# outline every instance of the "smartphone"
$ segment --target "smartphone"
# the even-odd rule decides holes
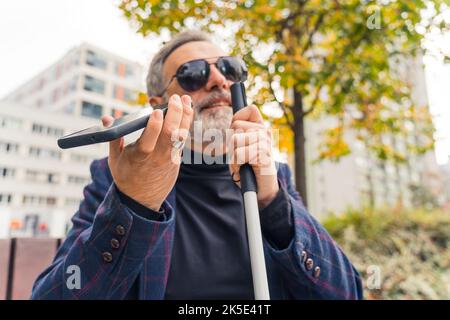
[[[62,137],[57,140],[57,143],[60,148],[65,149],[111,141],[146,127],[147,123],[150,118],[152,110],[151,108],[146,108],[134,113],[116,119],[110,127],[96,126],[90,127]],[[165,117],[167,110],[167,103],[153,108],[163,110],[163,114]]]

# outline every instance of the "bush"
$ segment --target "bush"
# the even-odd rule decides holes
[[[325,227],[339,244],[361,274],[364,283],[366,299],[450,299],[450,214],[442,211],[435,211],[429,212],[424,210],[404,211],[397,211],[390,209],[373,211],[369,210],[358,211],[350,210],[339,216],[333,215],[327,218],[323,223]],[[369,279],[373,279],[372,270],[379,268],[381,272],[380,288],[368,288]]]

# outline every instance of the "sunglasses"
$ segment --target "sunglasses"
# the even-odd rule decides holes
[[[216,67],[226,79],[235,82],[241,82],[246,80],[248,72],[247,67],[242,58],[231,56],[224,56],[218,58],[215,62],[211,63],[204,59],[198,59],[189,61],[183,64],[177,69],[176,74],[172,77],[162,93],[164,93],[173,81],[176,78],[181,88],[188,92],[193,92],[200,89],[207,84],[210,74],[211,69],[209,65],[214,64]]]

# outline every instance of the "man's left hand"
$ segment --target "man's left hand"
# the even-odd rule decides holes
[[[239,169],[242,164],[249,163],[252,167],[255,174],[258,188],[257,198],[260,209],[266,207],[275,197],[279,190],[276,168],[272,153],[272,132],[271,128],[266,128],[264,124],[263,118],[259,110],[256,106],[252,105],[244,108],[235,113],[232,119],[231,129],[233,129],[233,133],[231,137],[229,146],[232,157],[231,156],[230,170],[234,181],[240,186],[240,178]]]

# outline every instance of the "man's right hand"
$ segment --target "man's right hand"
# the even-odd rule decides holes
[[[167,113],[164,120],[162,110],[154,110],[140,138],[134,143],[124,146],[124,137],[110,142],[109,155],[109,165],[115,184],[121,192],[143,205],[153,210],[158,211],[167,196],[175,184],[179,172],[181,152],[176,152],[174,157],[173,136],[177,137],[181,140],[186,141],[193,116],[190,96],[185,95],[180,98],[178,95],[172,95],[169,100]],[[110,126],[114,119],[106,115],[102,120],[104,126]]]

